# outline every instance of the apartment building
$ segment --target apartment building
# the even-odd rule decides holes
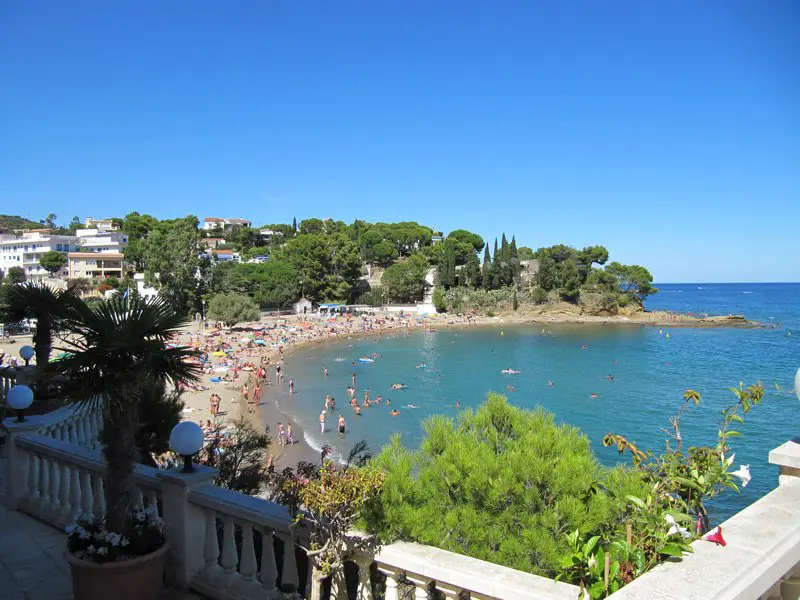
[[[70,252],[68,255],[68,275],[70,279],[80,278],[95,279],[101,279],[114,276],[121,280],[124,271],[123,262],[124,258],[122,253],[116,252]]]
[[[218,230],[224,232],[228,231],[235,226],[250,228],[252,224],[249,220],[243,219],[235,219],[212,217],[206,217],[202,224],[202,229],[206,231],[211,231]]]
[[[48,272],[40,266],[39,262],[43,254],[50,251],[55,251],[67,253],[78,251],[80,246],[77,236],[52,235],[48,229],[24,231],[20,236],[9,234],[0,235],[0,269],[5,276],[11,267],[21,267],[29,280],[34,279],[39,279],[50,276]],[[58,277],[68,277],[68,268],[64,267],[60,273],[54,274]]]
[[[80,252],[121,253],[128,246],[128,235],[116,230],[88,229],[81,229],[76,231],[76,235],[79,241],[80,248]]]

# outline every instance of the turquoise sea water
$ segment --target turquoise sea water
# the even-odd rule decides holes
[[[686,444],[715,442],[720,410],[735,399],[727,387],[761,380],[767,389],[766,401],[747,416],[742,437],[735,440],[736,464],[751,464],[752,482],[741,494],[729,493],[716,503],[717,519],[727,517],[777,486],[777,469],[766,462],[769,450],[800,434],[800,403],[794,394],[777,392],[774,383],[791,391],[795,372],[800,364],[800,284],[671,284],[659,286],[660,292],[648,301],[648,308],[712,314],[741,314],[769,325],[760,329],[693,329],[578,325],[555,327],[529,327],[442,329],[434,333],[391,334],[380,339],[352,339],[300,352],[286,362],[287,375],[295,379],[295,393],[290,399],[285,386],[272,397],[301,425],[310,444],[318,448],[325,442],[342,454],[362,438],[376,451],[397,431],[407,445],[416,446],[421,438],[421,421],[430,414],[457,415],[456,401],[463,407],[479,406],[489,391],[505,392],[512,403],[524,407],[542,406],[556,414],[556,419],[579,427],[589,437],[599,458],[609,465],[621,460],[615,450],[602,447],[601,438],[610,431],[623,434],[643,448],[662,449],[667,418],[678,410],[683,391],[691,387],[702,394],[701,406],[684,413],[681,430]],[[386,405],[364,409],[360,418],[351,411],[346,390],[355,371],[359,402],[365,389],[389,399],[402,414],[392,418]],[[349,427],[345,437],[335,433],[331,416],[326,434],[320,435],[318,420],[326,392],[332,394]],[[352,364],[360,355],[380,354],[373,364]],[[409,385],[406,391],[392,391],[388,387],[397,381]],[[521,371],[517,376],[500,374],[505,367]],[[323,378],[323,367],[330,369],[328,378]]]

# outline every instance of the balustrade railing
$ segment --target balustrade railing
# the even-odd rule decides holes
[[[0,367],[0,405],[6,405],[6,397],[9,389],[15,384],[17,377],[17,369],[13,367]]]
[[[67,440],[59,440],[48,435],[20,435],[15,441],[16,480],[12,482],[17,508],[60,529],[72,522],[78,514],[104,515],[106,510],[104,489],[107,484],[107,466],[98,453],[73,444]],[[161,483],[157,478],[158,469],[136,464],[134,478],[136,489],[134,499],[134,506],[159,506]]]
[[[260,600],[274,598],[278,590],[296,590],[308,597],[312,570],[302,548],[307,547],[308,531],[294,524],[285,506],[220,488],[210,483],[217,471],[201,466],[190,475],[174,470],[163,471],[140,465],[136,467],[134,505],[155,506],[166,523],[175,583],[214,599]],[[781,466],[780,487],[723,524],[729,547],[720,551],[707,542],[695,542],[696,553],[682,562],[663,565],[614,594],[622,598],[661,597],[661,590],[715,587],[718,597],[789,598],[800,586],[800,446],[790,442],[771,452],[770,461]],[[342,571],[325,584],[325,598],[332,600],[373,600],[378,594],[386,600],[426,600],[430,598],[485,600],[539,599],[549,600],[578,598],[578,587],[431,547],[403,542],[390,544],[353,556]],[[64,410],[20,425],[7,419],[2,426],[13,435],[5,448],[7,497],[15,507],[61,529],[79,513],[104,514],[107,469],[96,443],[100,416]],[[737,578],[718,584],[730,570],[731,561],[737,564]],[[708,572],[708,581],[690,583],[701,568]],[[675,598],[689,598],[676,592]]]

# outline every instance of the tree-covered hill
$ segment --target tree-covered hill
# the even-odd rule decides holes
[[[0,231],[4,230],[27,229],[41,228],[43,226],[38,222],[34,221],[18,216],[0,214]]]

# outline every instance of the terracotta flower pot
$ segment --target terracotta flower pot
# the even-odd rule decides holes
[[[154,552],[129,560],[100,564],[77,558],[68,551],[65,551],[65,557],[71,568],[74,600],[106,600],[110,598],[117,600],[155,600],[159,594],[162,584],[165,559],[169,546],[168,542]]]

